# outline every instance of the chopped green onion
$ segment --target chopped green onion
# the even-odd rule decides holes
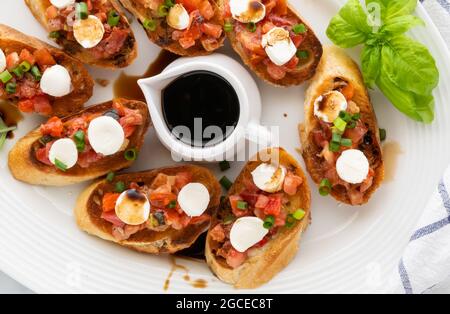
[[[108,14],[108,16],[107,23],[112,27],[114,27],[118,25],[120,20],[120,16],[117,11],[113,10],[110,10]]]
[[[340,133],[333,133],[332,136],[332,142],[335,142],[340,143],[342,136]]]
[[[45,146],[47,144],[53,141],[53,137],[49,135],[45,135],[43,136],[39,139],[39,143],[40,143]]]
[[[16,87],[17,87],[16,83],[12,82],[8,82],[10,83],[7,83],[5,88],[7,93],[11,94],[15,94],[16,92]]]
[[[84,131],[80,130],[74,134],[74,141],[76,145],[78,152],[83,152],[85,149],[85,135]]]
[[[6,141],[7,137],[7,133],[5,132],[0,134],[0,149],[3,148],[4,145]],[[4,122],[0,116],[0,127],[4,127],[3,128],[7,127],[5,123]]]
[[[294,219],[298,220],[302,220],[306,214],[305,210],[299,209],[297,210],[292,214]]]
[[[247,27],[247,30],[251,32],[255,32],[257,29],[257,27],[255,23],[251,22],[249,23],[248,23],[246,27]]]
[[[286,219],[285,224],[286,227],[289,228],[293,227],[294,223],[295,225],[296,220],[293,216],[292,214],[289,214]]]
[[[357,121],[361,118],[361,114],[360,113],[356,113],[352,116],[352,120]]]
[[[339,152],[340,150],[340,142],[331,142],[329,146],[329,150],[332,152]]]
[[[339,117],[343,120],[348,123],[352,118],[352,117],[349,113],[345,111],[341,111],[339,114]]]
[[[21,66],[19,66],[15,68],[11,71],[19,78],[22,78],[24,73],[23,72],[21,68],[19,67]]]
[[[57,39],[61,37],[61,33],[58,31],[53,31],[49,33],[49,38],[53,39]]]
[[[60,170],[64,172],[67,171],[68,167],[64,163],[57,159],[55,159],[54,162],[55,162],[55,166]]]
[[[160,17],[164,17],[168,15],[169,11],[169,7],[167,5],[163,4],[158,7],[158,14]]]
[[[7,70],[3,71],[5,72],[0,73],[0,81],[5,84],[10,81],[13,77],[9,71]]]
[[[342,146],[347,147],[351,147],[353,143],[352,144],[352,140],[347,138],[342,138],[340,143],[341,145]]]
[[[356,126],[356,121],[352,120],[350,121],[349,121],[346,128],[349,129],[354,129]]]
[[[176,200],[172,200],[168,205],[168,208],[172,209],[176,208],[177,204],[177,201]]]
[[[227,190],[229,190],[231,188],[232,184],[232,182],[225,176],[221,178],[220,181],[219,181],[222,186]]]
[[[230,163],[227,161],[221,161],[219,164],[219,166],[221,170],[221,171],[225,171],[231,168]]]
[[[307,27],[303,24],[297,24],[295,25],[294,25],[292,29],[294,33],[298,35],[298,34],[302,34],[306,32],[307,31]]]
[[[329,180],[327,179],[323,179],[320,184],[319,187],[319,191],[320,195],[325,196],[329,195],[330,191],[331,193],[332,186]]]
[[[42,75],[38,67],[37,66],[33,66],[31,69],[31,73],[36,81],[40,81],[42,77]]]
[[[239,210],[247,210],[248,207],[248,203],[244,201],[237,201],[237,205],[236,205]]]
[[[88,7],[86,2],[78,2],[80,3],[76,3],[76,14],[79,19],[83,19],[83,20],[88,18],[89,14],[89,12]]]
[[[125,190],[125,183],[121,181],[120,181],[115,184],[115,192],[120,193],[124,192]]]
[[[136,160],[138,156],[138,152],[137,149],[133,148],[134,149],[130,149],[126,151],[125,150],[124,156],[127,161],[132,161]]]
[[[383,141],[385,141],[387,137],[387,131],[384,129],[379,129],[380,140]]]
[[[224,30],[225,32],[229,32],[233,31],[234,26],[233,25],[231,22],[225,22],[224,25]]]
[[[266,217],[264,221],[263,227],[267,229],[271,229],[273,226],[275,222],[275,217],[271,215],[270,215]]]
[[[226,225],[230,224],[234,222],[235,218],[232,214],[228,214],[223,220],[223,224]]]
[[[306,50],[298,50],[296,54],[297,57],[301,59],[308,59],[309,57],[309,52]]]
[[[153,20],[151,19],[147,19],[142,23],[144,28],[147,30],[151,31],[155,31],[157,27],[157,23]]]
[[[166,6],[170,8],[174,6],[175,5],[174,0],[165,0],[164,3]]]
[[[31,67],[31,64],[27,61],[23,61],[19,66],[24,73],[30,71]]]
[[[111,171],[112,172],[110,172],[107,174],[106,179],[108,182],[112,182],[113,181],[115,177],[115,173]]]
[[[346,128],[347,122],[342,119],[343,118],[338,117],[333,123],[336,128],[341,132],[344,132]]]

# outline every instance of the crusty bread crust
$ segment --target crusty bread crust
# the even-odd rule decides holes
[[[69,54],[75,58],[87,64],[103,68],[112,69],[123,68],[129,66],[137,58],[138,50],[137,43],[127,18],[122,8],[117,0],[105,0],[110,2],[116,11],[124,17],[126,25],[129,27],[131,32],[127,43],[123,52],[121,52],[119,57],[112,59],[99,59],[93,56],[88,49],[83,48],[79,44],[72,41],[64,41],[62,44],[63,49]],[[33,15],[44,28],[48,29],[48,21],[46,17],[46,10],[51,4],[49,0],[24,0]]]
[[[373,183],[369,190],[364,195],[363,204],[368,202],[371,196],[380,185],[384,177],[384,168],[382,156],[381,144],[376,116],[371,103],[370,98],[368,93],[358,66],[342,49],[334,46],[330,46],[324,48],[324,54],[316,72],[306,93],[306,98],[304,107],[305,113],[305,120],[304,124],[300,125],[300,136],[302,144],[302,153],[307,169],[315,183],[320,184],[323,174],[318,164],[318,157],[317,156],[320,152],[312,141],[311,132],[318,127],[319,123],[314,114],[314,103],[315,99],[324,93],[333,89],[334,78],[340,78],[350,83],[354,88],[355,94],[353,99],[360,109],[361,113],[361,118],[367,125],[369,130],[375,137],[377,142],[372,144],[379,156],[379,164],[375,171],[375,175]],[[350,199],[344,191],[336,191],[333,188],[331,195],[336,199],[341,202],[351,205]]]
[[[284,78],[280,80],[275,80],[268,74],[266,65],[260,63],[255,66],[251,61],[243,46],[237,41],[235,31],[227,32],[227,35],[233,48],[239,55],[244,63],[263,80],[273,85],[284,87],[301,84],[313,76],[322,55],[322,46],[319,40],[313,30],[301,15],[290,5],[288,5],[288,16],[296,16],[301,22],[307,26],[308,30],[306,37],[301,45],[302,49],[307,50],[310,55],[308,61],[300,66],[294,71],[286,74]],[[216,0],[222,12],[225,12],[225,0]]]
[[[90,234],[140,252],[155,254],[166,253],[173,253],[190,247],[202,233],[208,229],[210,221],[206,221],[195,225],[190,225],[182,230],[177,230],[170,228],[165,231],[159,232],[147,230],[141,231],[124,241],[117,241],[112,235],[112,225],[106,221],[100,218],[102,212],[101,207],[96,199],[100,190],[105,193],[113,190],[115,182],[122,181],[127,185],[131,182],[141,182],[150,185],[159,172],[169,175],[174,175],[180,172],[190,172],[193,176],[193,181],[201,183],[207,187],[211,197],[209,206],[206,213],[213,215],[218,207],[220,201],[221,189],[219,184],[213,174],[207,169],[202,167],[191,165],[184,165],[182,166],[151,170],[137,173],[125,174],[116,177],[113,182],[109,183],[103,180],[93,184],[84,191],[78,198],[75,209],[75,215],[78,226],[84,231]]]
[[[94,84],[93,80],[82,63],[66,54],[60,50],[53,47],[33,37],[24,34],[14,29],[0,23],[0,47],[6,54],[14,51],[19,53],[23,49],[27,49],[33,52],[36,50],[45,48],[49,50],[52,55],[55,59],[57,63],[68,69],[72,80],[73,90],[71,93],[63,97],[54,98],[51,103],[53,110],[52,115],[62,116],[72,114],[82,109],[84,104],[89,100],[93,93],[93,88]]]
[[[18,141],[9,154],[8,165],[12,174],[16,179],[33,185],[56,186],[64,186],[86,181],[100,177],[106,174],[110,171],[116,171],[131,166],[132,161],[127,161],[123,156],[123,151],[111,156],[106,157],[86,169],[76,166],[65,172],[60,171],[53,166],[48,166],[36,160],[34,153],[33,147],[42,136],[39,128],[37,128]],[[122,99],[117,99],[116,102],[120,102],[127,107],[133,109],[138,109],[141,113],[144,120],[143,124],[137,127],[133,135],[129,138],[130,142],[127,148],[135,148],[139,150],[143,144],[145,135],[150,123],[150,118],[147,105],[141,102]],[[98,113],[105,112],[112,108],[113,101],[90,107],[76,114],[63,118],[63,122],[67,121],[86,113]]]
[[[205,50],[201,43],[198,42],[193,46],[185,50],[177,41],[172,41],[170,37],[170,43],[165,43],[160,40],[156,32],[146,30],[147,35],[150,40],[155,44],[175,54],[182,56],[197,56],[208,55],[213,52]],[[138,21],[142,24],[146,19],[151,18],[148,14],[149,9],[142,5],[142,0],[119,0],[122,5],[131,13],[133,14]],[[216,13],[212,20],[210,22],[221,25],[221,20],[220,13],[218,9],[212,1],[209,2],[214,5],[214,9]],[[221,47],[225,39],[225,35],[223,33],[219,41]]]
[[[291,228],[284,228],[277,234],[276,238],[270,241],[253,256],[249,258],[244,264],[235,269],[230,268],[222,257],[216,256],[213,251],[217,247],[217,243],[213,240],[208,232],[206,242],[206,247],[205,251],[207,263],[214,273],[223,281],[241,289],[251,289],[256,288],[271,280],[274,276],[287,266],[297,253],[300,239],[302,234],[307,228],[311,221],[310,205],[311,201],[310,190],[305,175],[297,161],[282,148],[274,148],[268,152],[279,152],[279,156],[280,164],[285,166],[303,179],[303,183],[295,196],[289,196],[289,211],[292,212],[301,207],[306,213],[304,219]],[[261,158],[266,152],[260,152],[254,162],[250,161],[244,168],[227,195],[232,195],[241,191],[244,186],[244,180],[251,178],[251,173],[256,167],[262,163]],[[224,214],[229,211],[229,206],[227,200],[221,204],[217,215],[213,220],[211,227],[212,228],[221,221],[218,216],[225,216]]]

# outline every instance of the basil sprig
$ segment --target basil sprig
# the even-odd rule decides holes
[[[328,37],[337,45],[343,48],[348,48],[363,44],[363,50],[361,56],[362,70],[365,82],[370,89],[376,85],[398,110],[412,119],[425,123],[431,123],[434,119],[434,100],[432,92],[439,82],[439,72],[433,57],[425,46],[404,34],[413,27],[425,24],[422,20],[416,16],[412,15],[417,5],[417,0],[365,0],[366,8],[357,0],[349,0],[346,4],[331,21],[327,31]]]

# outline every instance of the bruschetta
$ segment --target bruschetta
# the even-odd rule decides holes
[[[225,37],[222,26],[220,13],[213,0],[120,0],[124,7],[132,13],[143,26],[150,40],[164,49],[181,56],[196,56],[209,54],[222,46]]]
[[[94,179],[102,176],[110,172],[129,167],[134,161],[144,141],[144,137],[150,123],[150,119],[147,104],[140,102],[121,99],[116,100],[90,107],[76,114],[63,118],[53,117],[36,129],[18,141],[9,154],[9,168],[12,174],[16,179],[33,185],[56,186],[64,186]]]
[[[282,86],[299,85],[313,76],[322,54],[322,46],[312,29],[286,0],[216,0],[222,13],[224,24],[224,28],[234,50],[238,53],[245,64],[262,79],[274,85]]]
[[[191,246],[201,234],[207,230],[210,224],[211,217],[219,205],[221,192],[220,186],[213,174],[208,169],[191,165],[183,165],[175,167],[152,170],[143,172],[119,175],[110,180],[105,180],[95,183],[84,191],[78,199],[75,210],[75,216],[79,227],[88,233],[101,238],[141,252],[154,254],[167,253],[173,253]]]
[[[310,225],[310,192],[306,178],[298,162],[283,149],[273,148],[261,152],[247,164],[230,189],[227,197],[223,200],[207,234],[205,254],[207,262],[214,273],[223,281],[233,285],[237,288],[249,289],[258,287],[269,281],[291,261],[297,252],[300,238],[304,230]]]
[[[17,105],[20,111],[28,113],[34,112],[46,116],[54,115],[59,116],[68,115],[81,110],[93,93],[93,80],[81,62],[37,39],[24,34],[7,26],[0,24],[0,99],[10,101]]]
[[[48,32],[50,37],[70,55],[80,60],[84,63],[100,67],[113,69],[127,67],[137,58],[137,43],[129,22],[117,0],[42,0],[25,0],[25,2],[37,20]]]
[[[319,186],[321,195],[330,194],[340,202],[352,205],[361,205],[367,203],[384,178],[384,169],[382,151],[380,141],[380,134],[375,113],[371,104],[370,99],[358,66],[342,49],[333,46],[326,48],[316,74],[307,92],[305,103],[305,122],[300,127],[300,134],[302,145],[302,153],[308,171],[313,179]]]

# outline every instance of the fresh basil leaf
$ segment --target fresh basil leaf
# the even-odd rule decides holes
[[[434,60],[426,47],[420,43],[405,36],[398,36],[390,40],[388,44],[383,46],[382,53],[382,65],[392,81],[403,89],[421,95],[429,95],[437,85],[439,80],[439,73]]]
[[[386,17],[385,15],[386,22],[388,22],[392,19],[400,16],[412,14],[415,10],[417,6],[417,0],[391,0],[386,2],[388,2],[388,3],[386,11]]]
[[[349,0],[339,12],[331,21],[327,29],[327,36],[337,45],[344,48],[349,48],[365,42],[372,30],[367,21],[367,16],[361,4],[358,0]]]
[[[410,15],[406,15],[404,16],[400,16],[389,20],[389,22],[382,27],[381,32],[382,33],[389,37],[390,36],[403,34],[412,28],[416,26],[426,26],[423,20],[416,16]]]
[[[425,123],[431,123],[434,119],[434,100],[431,95],[423,96],[417,95],[411,92],[402,89],[391,80],[384,67],[382,67],[377,82],[378,87],[389,100],[398,110],[414,120]]]
[[[362,70],[365,83],[369,88],[373,88],[374,84],[375,84],[378,77],[381,66],[381,46],[369,46],[365,45],[363,49],[361,56]]]

